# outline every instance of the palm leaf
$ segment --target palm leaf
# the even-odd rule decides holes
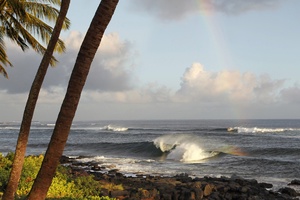
[[[45,46],[47,45],[50,39],[53,29],[50,24],[55,22],[59,14],[60,0],[0,0],[0,30],[1,37],[0,52],[0,61],[3,65],[0,66],[0,72],[6,76],[8,76],[3,66],[4,65],[8,65],[12,66],[7,57],[5,50],[5,44],[3,40],[3,36],[7,37],[17,44],[23,51],[29,48],[31,48],[35,51],[41,54],[44,54],[46,50]],[[55,48],[55,51],[61,53],[65,51],[65,46],[62,40],[59,40]],[[70,19],[65,19],[63,26],[63,30],[69,29],[70,25]],[[52,55],[52,59],[49,65],[54,66],[57,61]]]

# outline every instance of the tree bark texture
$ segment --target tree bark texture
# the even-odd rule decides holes
[[[82,91],[88,75],[90,67],[99,46],[104,33],[113,15],[119,0],[102,0],[99,5],[81,46],[70,78],[66,94],[57,119],[50,142],[47,149],[41,168],[28,197],[29,200],[41,200],[46,198],[47,192],[50,186],[60,159],[64,150],[65,145],[67,141],[73,119],[75,115]]]
[[[17,190],[21,174],[22,169],[24,162],[30,129],[31,124],[39,93],[50,62],[57,42],[68,10],[70,2],[70,0],[62,0],[60,12],[58,17],[54,28],[46,51],[42,59],[34,80],[31,87],[26,104],[24,111],[19,134],[16,147],[14,159],[7,187],[1,200],[10,200],[14,199],[15,194]]]

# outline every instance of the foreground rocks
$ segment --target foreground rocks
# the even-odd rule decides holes
[[[155,177],[151,176],[141,177],[124,177],[123,175],[116,173],[115,175],[109,174],[110,175],[99,174],[95,174],[98,179],[106,179],[116,184],[123,184],[126,192],[120,194],[112,191],[109,196],[120,199],[146,199],[185,200],[211,199],[220,200],[225,199],[229,200],[236,199],[246,200],[287,199],[296,199],[297,193],[293,188],[284,188],[280,189],[280,193],[267,190],[266,186],[271,188],[271,184],[259,183],[255,180],[249,180],[237,178],[229,178],[225,177],[219,178],[206,177],[202,178],[195,178],[193,179],[184,174],[178,175],[174,177]]]
[[[158,200],[162,199],[167,200],[224,200],[271,200],[275,199],[282,200],[288,200],[297,199],[300,195],[293,189],[289,187],[282,188],[276,192],[271,190],[273,184],[265,183],[259,183],[255,180],[250,180],[237,177],[227,178],[229,177],[214,178],[210,177],[194,178],[193,179],[186,174],[180,174],[173,177],[164,177],[147,175],[143,175],[131,177],[125,176],[116,170],[107,170],[103,167],[99,167],[96,163],[75,163],[71,161],[71,167],[75,175],[76,174],[86,174],[87,172],[94,175],[96,180],[117,184],[122,184],[125,190],[107,191],[103,190],[101,195],[119,199],[134,200]],[[290,185],[298,185],[300,182],[299,180],[293,180]]]

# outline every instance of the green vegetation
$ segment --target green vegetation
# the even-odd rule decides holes
[[[96,181],[92,175],[79,175],[75,176],[71,173],[71,169],[67,167],[63,166],[59,166],[57,170],[54,178],[47,194],[47,199],[50,200],[111,200],[113,199],[106,196],[100,196],[101,190],[105,189],[108,190],[121,190],[124,188],[120,185],[114,185],[110,183],[105,183],[98,181]],[[18,199],[24,199],[29,192],[33,184],[35,178],[41,165],[44,155],[38,156],[29,156],[25,158],[22,174],[19,184],[19,187],[17,191]],[[9,152],[5,157],[0,152],[0,199],[7,184],[13,160],[14,154]]]

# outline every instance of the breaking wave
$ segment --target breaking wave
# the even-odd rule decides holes
[[[296,128],[268,128],[250,127],[230,127],[226,130],[229,132],[247,133],[278,133],[290,131],[291,132],[296,131],[300,131],[300,129]]]
[[[214,151],[206,149],[198,142],[197,141],[199,140],[195,140],[195,136],[191,135],[165,135],[155,139],[153,142],[154,142],[155,146],[163,152],[167,152],[168,154],[166,158],[167,159],[177,160],[182,162],[193,163],[202,162],[207,159],[214,157],[220,154],[222,152],[218,151]]]
[[[126,131],[129,129],[126,127],[121,127],[109,125],[107,126],[105,126],[104,129],[107,130],[111,131],[120,132]]]

